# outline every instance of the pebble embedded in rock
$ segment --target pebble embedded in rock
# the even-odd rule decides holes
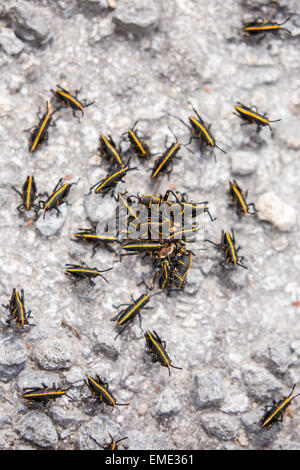
[[[63,205],[59,206],[60,214],[58,215],[55,209],[45,213],[45,219],[43,212],[35,222],[36,227],[42,235],[46,237],[50,237],[54,235],[61,230],[65,223],[67,215],[68,210],[66,204],[61,204]]]
[[[49,337],[45,340],[41,340],[33,352],[33,356],[41,368],[45,370],[58,370],[69,369],[73,363],[74,359],[74,353],[71,339],[67,336],[59,337]]]
[[[130,32],[135,34],[148,33],[154,30],[158,25],[160,16],[159,13],[159,3],[155,0],[149,2],[145,0],[119,0],[114,15],[113,20],[118,31],[125,32]]]
[[[180,412],[182,408],[182,404],[177,395],[172,389],[168,388],[164,390],[159,396],[156,404],[154,408],[155,414],[159,416],[169,416],[176,415]]]
[[[270,396],[274,395],[276,391],[281,389],[281,385],[278,379],[277,379],[269,372],[264,368],[255,364],[245,364],[242,368],[243,379],[245,384],[247,387],[248,394],[256,399],[261,402],[261,401],[270,400]]]
[[[37,410],[33,410],[28,412],[22,417],[20,419],[16,427],[18,431],[23,439],[43,448],[50,448],[55,447],[58,443],[58,436],[55,428],[51,420],[44,412]]]
[[[210,370],[208,371],[202,372],[195,375],[192,382],[192,394],[194,405],[197,409],[209,407],[218,407],[224,399],[225,394],[224,392],[223,379],[223,375],[221,370]]]
[[[93,350],[95,354],[100,353],[98,352],[102,353],[109,358],[115,361],[116,361],[119,355],[119,352],[113,344],[113,339],[110,335],[106,334],[105,334],[99,329],[94,328],[93,335],[96,340]]]
[[[236,422],[229,417],[229,416],[212,413],[208,413],[206,414],[202,414],[200,418],[200,422],[202,426],[205,431],[209,436],[218,438],[220,440],[225,440],[223,441],[231,440],[237,437],[239,428],[238,422]]]
[[[4,11],[4,16],[9,19],[16,34],[19,37],[24,41],[33,42],[39,45],[44,45],[48,43],[52,36],[52,29],[51,20],[52,18],[50,12],[21,0],[20,0],[10,7],[8,6],[6,11]]]
[[[11,335],[2,335],[0,338],[0,381],[4,382],[8,382],[18,375],[25,365],[27,358],[27,351],[22,342],[21,339],[15,338]]]
[[[24,45],[21,40],[18,39],[15,34],[11,29],[7,28],[2,28],[0,31],[0,45],[6,54],[11,55],[17,55],[21,53],[24,48]]]
[[[86,211],[88,218],[94,223],[99,223],[99,227],[101,223],[106,224],[107,221],[111,221],[111,225],[115,230],[115,212],[116,204],[113,198],[107,196],[103,197],[98,194],[92,193],[85,196],[84,199],[84,207]],[[100,231],[97,226],[97,231]]]
[[[289,205],[285,203],[273,192],[269,192],[260,196],[256,202],[256,206],[258,218],[263,221],[267,221],[274,225],[281,231],[290,231],[296,222],[296,212],[294,208]]]
[[[243,176],[247,176],[252,174],[256,171],[258,163],[258,159],[257,154],[253,151],[253,152],[240,150],[241,151],[234,151],[230,153],[231,161],[231,167],[232,173],[238,175]]]

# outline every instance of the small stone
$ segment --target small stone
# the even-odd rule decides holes
[[[238,434],[239,427],[237,422],[233,421],[229,416],[223,416],[218,414],[212,413],[202,414],[200,420],[201,425],[207,434],[212,437],[215,437],[220,440],[226,441],[234,439]]]
[[[249,399],[246,394],[240,393],[230,393],[230,395],[226,397],[223,404],[221,408],[221,411],[228,414],[238,414],[246,412],[249,408],[250,404]]]
[[[2,28],[0,31],[0,45],[6,54],[11,55],[17,55],[21,53],[24,48],[24,44],[17,38],[15,34],[11,29],[7,28]]]
[[[271,242],[272,247],[275,251],[280,252],[284,251],[287,247],[288,245],[288,241],[286,237],[282,235],[283,236],[278,237]]]
[[[21,340],[15,338],[11,335],[2,335],[0,338],[0,380],[4,382],[8,382],[18,375],[25,365],[27,358],[27,351],[23,344]]]
[[[270,400],[270,396],[274,395],[274,391],[281,390],[281,383],[271,374],[263,367],[251,364],[246,364],[242,369],[242,373],[244,382],[247,387],[247,390],[250,396],[251,396],[260,402]]]
[[[93,332],[93,335],[96,340],[96,342],[93,348],[94,353],[96,353],[96,354],[100,352],[102,353],[109,358],[115,361],[118,357],[119,356],[119,352],[115,347],[112,342],[113,340],[109,334],[103,332],[103,329],[99,329],[95,328]]]
[[[65,409],[57,405],[52,405],[49,409],[49,415],[54,423],[64,428],[68,429],[72,431],[76,430],[81,424],[84,420],[84,419],[81,413],[78,409]]]
[[[235,151],[230,154],[231,160],[231,170],[233,174],[244,176],[251,175],[256,171],[258,163],[258,159],[257,154],[253,152],[240,150],[241,151]]]
[[[116,204],[112,198],[103,197],[98,194],[92,193],[84,197],[84,207],[86,211],[88,218],[94,223],[101,223],[105,225],[108,221],[114,230],[116,225],[115,212]],[[112,232],[108,229],[109,233],[114,233],[112,230]]]
[[[159,3],[155,0],[149,2],[146,0],[119,0],[113,18],[117,30],[123,32],[129,32],[135,34],[141,34],[150,32],[157,28],[159,21]]]
[[[292,149],[297,150],[300,148],[300,137],[298,120],[294,118],[293,120],[289,120],[288,124],[283,122],[278,127],[278,129],[276,129],[276,138],[278,135],[278,138],[284,146]]]
[[[106,11],[107,11],[110,6],[107,0],[85,0],[85,2],[82,2],[79,0],[78,4],[79,4],[80,8],[79,8],[82,13],[91,13],[95,15],[100,14]]]
[[[85,374],[83,370],[79,367],[78,366],[74,366],[69,370],[68,371],[65,376],[66,380],[68,383],[73,385],[77,384],[81,386],[82,385],[82,381],[85,376]]]
[[[178,398],[178,394],[171,389],[165,389],[160,395],[154,408],[154,413],[159,416],[169,416],[176,415],[180,412],[182,408],[182,404]]]
[[[40,341],[35,349],[33,353],[34,358],[42,369],[47,370],[58,370],[69,369],[73,362],[74,358],[73,349],[69,337],[63,337],[59,338],[55,337],[50,337]]]
[[[64,386],[59,375],[53,372],[29,369],[25,368],[19,375],[17,379],[17,385],[20,391],[21,390],[25,389],[23,388],[41,387],[43,383],[50,387],[54,382],[56,386]]]
[[[274,192],[269,192],[264,194],[259,197],[256,203],[256,208],[258,212],[258,216],[260,220],[267,221],[271,223],[275,226],[281,231],[290,231],[296,222],[296,213],[295,209],[281,201],[281,200]]]
[[[61,230],[65,223],[67,214],[67,208],[66,204],[62,204],[59,208],[60,213],[58,216],[56,210],[54,209],[46,213],[44,219],[44,214],[41,214],[35,223],[36,227],[42,235],[46,237],[50,237],[54,235]]]
[[[130,450],[144,450],[146,445],[147,450],[167,450],[167,444],[165,436],[161,433],[157,432],[153,433],[142,433],[137,430],[132,430],[127,433],[128,437],[128,442],[130,446]]]
[[[192,396],[196,409],[204,408],[213,406],[214,407],[220,406],[220,403],[224,400],[224,396],[223,377],[222,371],[217,369],[212,371],[202,372],[197,374],[193,377],[192,386]]]
[[[4,408],[0,408],[0,429],[2,429],[6,426],[8,426],[10,425],[12,421],[11,416],[10,416],[8,411],[3,409]]]
[[[49,42],[53,35],[51,22],[52,18],[49,10],[45,11],[45,9],[35,6],[19,0],[15,5],[7,9],[4,13],[5,17],[9,19],[16,34],[16,36],[25,41],[32,42],[38,45],[43,45]]]
[[[58,436],[55,428],[50,418],[42,411],[34,410],[35,411],[30,411],[17,422],[17,429],[23,439],[44,448],[55,447],[58,443]]]

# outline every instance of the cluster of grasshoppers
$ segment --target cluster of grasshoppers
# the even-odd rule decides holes
[[[61,213],[59,207],[63,204],[69,205],[68,204],[67,198],[73,185],[75,185],[79,182],[73,183],[64,182],[61,177],[50,195],[46,191],[42,194],[38,194],[36,182],[34,176],[27,176],[21,191],[14,186],[12,187],[22,199],[22,203],[17,208],[19,215],[23,217],[31,216],[32,212],[34,212],[34,220],[38,217],[41,210],[43,211],[43,218],[45,218],[46,213],[55,210],[58,216]],[[47,196],[44,201],[39,198]],[[40,199],[37,205],[36,203],[36,199]]]
[[[183,291],[195,254],[185,245],[194,241],[193,236],[202,228],[194,221],[199,214],[206,213],[212,222],[216,219],[210,213],[207,201],[201,202],[190,201],[185,193],[169,190],[163,195],[131,195],[118,193],[119,206],[118,211],[119,230],[117,234],[110,234],[106,231],[97,234],[95,225],[88,229],[80,228],[74,235],[74,240],[92,244],[94,256],[97,248],[103,246],[116,254],[112,244],[119,244],[121,249],[120,260],[129,255],[137,255],[151,262],[154,273],[148,290],[152,291],[157,283],[160,291],[154,294],[147,292],[142,294],[135,300],[131,295],[131,303],[114,306],[119,311],[111,320],[115,322],[119,330],[115,338],[116,340],[137,316],[141,324],[141,311],[150,308],[148,304],[153,296],[166,292],[168,296],[173,291]],[[36,219],[42,209],[44,218],[46,213],[54,209],[59,216],[62,203],[68,204],[67,198],[71,188],[75,183],[64,183],[61,177],[50,195],[44,193],[39,195],[34,177],[28,175],[21,191],[13,187],[22,199],[22,203],[16,208],[21,216],[34,212]],[[106,177],[91,187],[89,192],[103,196],[113,194],[119,182],[123,182],[128,171],[136,170],[136,167],[130,167],[130,157],[126,159],[120,145],[116,145],[111,135],[101,134],[99,140],[99,152],[103,160],[110,161],[111,167]],[[62,107],[70,107],[75,117],[77,111],[84,115],[84,109],[95,102],[79,101],[78,92],[72,93],[58,85],[56,90],[51,90],[58,104],[55,108],[51,102],[47,100],[45,112],[31,131],[29,139],[29,153],[35,153],[47,139],[49,127],[54,124],[53,117]],[[202,153],[208,148],[215,155],[215,149],[227,154],[217,143],[211,131],[211,125],[204,122],[197,110],[193,107],[194,115],[190,115],[187,122],[178,118],[191,133],[190,141],[184,145],[187,149],[193,139],[197,142]],[[224,259],[220,262],[221,266],[240,266],[246,269],[239,251],[232,228],[231,232],[222,230],[220,243],[204,240],[211,243],[224,254]],[[157,180],[163,174],[170,175],[174,163],[182,146],[177,137],[170,128],[175,140],[154,161],[151,170],[151,181]],[[170,372],[170,368],[181,369],[173,364],[166,349],[166,341],[161,339],[157,332],[148,329],[144,333],[147,351],[152,357],[153,361],[158,362]],[[54,384],[50,387],[43,383],[41,387],[29,387],[24,389],[23,398],[28,404],[41,403],[45,405],[50,401],[66,395],[71,387],[64,389]],[[9,311],[8,326],[14,321],[19,328],[27,325],[34,326],[28,322],[32,311],[26,311],[23,288],[19,293],[14,287],[9,304],[4,306]],[[94,398],[110,407],[121,406],[129,406],[129,403],[119,403],[110,390],[108,383],[98,375],[87,377],[84,381]],[[255,124],[258,133],[265,126],[271,130],[271,123],[281,119],[270,120],[266,113],[261,114],[255,106],[247,105],[237,102],[234,108],[234,114],[240,118],[245,125]],[[264,407],[264,414],[260,422],[262,428],[271,428],[273,424],[282,421],[285,410],[298,395],[292,396],[295,384],[290,394],[269,406]],[[229,181],[228,195],[239,217],[246,215],[256,215],[257,211],[254,203],[247,203],[247,192],[243,191],[237,181]],[[128,140],[132,151],[140,161],[149,161],[155,156],[150,147],[140,136],[136,121],[132,127],[122,135],[123,140]],[[258,18],[243,25],[243,32],[247,37],[263,36],[269,32],[276,33],[286,29],[280,24]],[[102,273],[112,269],[99,270],[88,266],[82,261],[80,264],[67,264],[65,274],[76,280],[87,279],[91,286],[95,285],[93,278],[100,276],[106,281]],[[116,440],[109,434],[111,441],[105,444],[100,443],[90,436],[102,449],[118,450],[118,443],[128,438],[126,437]],[[137,211],[135,202],[140,205]],[[47,199],[42,200],[43,194]]]
[[[192,264],[193,252],[186,248],[186,244],[195,241],[195,235],[203,226],[196,222],[196,217],[206,212],[212,220],[207,201],[197,203],[188,200],[185,194],[168,190],[163,196],[141,195],[130,196],[119,193],[120,225],[119,238],[121,242],[122,253],[119,259],[131,255],[139,255],[144,259],[151,260],[154,271],[151,283],[151,290],[157,282],[160,289],[165,290],[168,294],[173,290],[183,289],[185,284],[188,272]]]

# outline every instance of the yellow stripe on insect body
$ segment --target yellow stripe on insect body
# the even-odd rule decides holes
[[[77,272],[91,274],[98,274],[98,271],[96,270],[90,270],[82,268],[67,268],[67,271],[70,272]]]
[[[24,311],[22,302],[19,296],[19,294],[20,293],[16,292],[16,298],[19,305],[20,310],[21,314],[21,324],[24,325]],[[15,311],[16,312],[17,308]],[[16,321],[17,323],[17,318]]]
[[[130,134],[135,143],[138,147],[143,155],[147,153],[146,152],[142,146],[139,140],[136,136],[132,130],[129,130],[129,134]]]
[[[150,332],[147,329],[147,334],[148,334],[151,340],[155,345],[164,359],[168,367],[169,367],[170,364],[169,361],[165,355],[159,344],[157,342],[152,336]]]
[[[236,258],[235,249],[232,242],[230,235],[227,231],[226,233],[226,237],[231,249],[231,253],[233,258],[234,264],[236,264]]]
[[[128,312],[126,316],[119,321],[119,325],[120,325],[126,321],[131,314],[135,312],[138,308],[145,300],[149,298],[149,294],[148,294],[142,298],[138,304],[134,305],[132,309]]]
[[[30,197],[32,182],[32,176],[30,176],[29,179],[27,191],[26,205],[26,209],[28,209],[29,211],[30,205]]]
[[[115,401],[112,396],[111,396],[107,390],[98,383],[95,381],[90,377],[89,376],[89,380],[98,388],[106,395],[113,404],[114,407],[115,405]]]
[[[125,166],[124,169],[122,169],[106,178],[105,179],[101,185],[102,186],[100,186],[94,191],[96,192],[100,191],[103,187],[104,186],[112,179],[122,173],[124,173]]]
[[[236,107],[234,108],[242,114],[244,114],[260,121],[266,124],[268,124],[270,123],[269,120],[266,119],[256,113],[252,111],[246,110],[245,109],[238,106],[234,106]]]
[[[114,155],[121,166],[124,168],[125,166],[120,157],[118,153],[114,147],[107,139],[105,136],[102,136],[102,138],[106,145]]]
[[[51,115],[51,114],[50,110],[49,110],[40,128],[38,133],[30,150],[30,152],[33,152],[35,149],[37,145],[41,135]]]
[[[173,154],[180,146],[180,142],[177,142],[173,147],[167,154],[164,159],[160,164],[153,175],[152,178],[155,178],[161,169],[168,160]]]
[[[77,106],[78,106],[78,107],[81,111],[83,108],[82,104],[75,98],[69,94],[59,90],[57,90],[57,93],[63,96],[71,101]]]
[[[245,205],[244,199],[242,195],[235,185],[233,183],[232,186],[231,186],[233,190],[237,196],[243,208],[245,215],[248,211],[246,204]]]
[[[200,128],[201,132],[203,132],[205,135],[211,146],[214,147],[215,145],[215,143],[206,129],[203,125],[192,116],[190,116],[190,119],[196,126]]]
[[[47,203],[44,208],[45,211],[48,206],[49,206],[56,196],[57,196],[70,184],[68,183],[67,183],[64,185],[52,195],[50,199]]]
[[[280,406],[275,405],[277,406],[277,408],[272,415],[267,418],[266,420],[262,425],[262,427],[265,427],[280,411],[281,413],[282,408],[290,401],[291,401],[291,398],[287,398]]]

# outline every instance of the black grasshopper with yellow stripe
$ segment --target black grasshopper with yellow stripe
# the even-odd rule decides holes
[[[9,312],[9,318],[5,321],[9,326],[13,320],[18,326],[23,328],[25,325],[36,326],[28,322],[28,318],[31,318],[31,310],[26,312],[25,303],[24,290],[22,289],[20,294],[15,288],[12,291],[11,299],[8,305],[3,305]]]
[[[248,190],[244,193],[243,191],[235,180],[229,182],[229,196],[233,203],[236,207],[237,211],[237,214],[240,216],[248,214],[252,215],[256,215],[257,211],[254,203],[247,203]],[[253,212],[250,212],[249,209],[251,207],[253,208]]]
[[[157,177],[166,172],[168,176],[171,172],[173,163],[176,158],[181,159],[177,155],[181,147],[181,144],[171,129],[170,129],[176,140],[176,141],[169,146],[162,155],[157,158],[154,163],[151,176],[152,180],[156,179]]]
[[[34,203],[38,196],[37,192],[37,188],[34,176],[27,176],[26,180],[22,188],[22,192],[13,186],[12,187],[22,199],[22,203],[17,208],[19,215],[24,216],[26,212],[33,210],[35,213],[35,218],[40,208],[40,207]]]
[[[122,242],[121,247],[128,253],[119,255],[121,260],[125,256],[131,255],[142,254],[152,256],[152,254],[161,250],[165,247],[165,243],[160,240],[138,239],[127,239],[126,241]]]
[[[46,107],[46,111],[39,120],[38,125],[34,126],[29,138],[29,152],[34,153],[40,146],[44,142],[48,141],[48,129],[52,122],[52,116],[57,110],[53,111],[53,107],[49,106],[47,101]],[[27,130],[30,131],[32,128]]]
[[[207,125],[200,116],[195,108],[193,106],[193,110],[197,117],[197,118],[193,116],[189,116],[189,121],[190,125],[186,124],[182,119],[175,116],[183,125],[189,129],[192,135],[189,142],[186,145],[188,146],[195,138],[200,145],[200,149],[202,153],[206,147],[211,148],[216,162],[216,158],[214,150],[216,148],[220,150],[225,154],[228,154],[216,144],[216,141],[210,129],[212,124]]]
[[[282,119],[272,120],[272,121],[267,117],[267,113],[261,114],[258,111],[256,106],[249,107],[239,102],[237,102],[235,106],[235,111],[237,112],[232,113],[244,121],[243,125],[256,124],[258,133],[262,129],[260,128],[267,126],[272,131],[270,124],[272,122],[277,122]]]
[[[153,289],[156,280],[158,279],[158,284],[160,289],[164,289],[169,290],[171,287],[173,283],[173,277],[172,268],[169,260],[167,259],[164,259],[160,260],[155,260],[154,264],[155,268],[157,266],[157,262],[159,262],[159,270],[154,273],[151,284],[151,289]]]
[[[126,308],[122,309],[117,315],[112,318],[111,321],[116,321],[117,325],[120,329],[119,333],[116,335],[115,340],[135,318],[137,316],[139,317],[140,329],[141,327],[141,315],[140,313],[142,309],[151,309],[151,307],[146,307],[152,297],[158,294],[151,294],[146,293],[141,295],[135,301],[131,294],[132,304],[121,304],[117,306],[114,306],[114,308],[118,309],[125,306]]]
[[[43,218],[45,218],[46,212],[50,211],[55,209],[58,217],[60,214],[59,206],[64,203],[68,205],[67,198],[72,186],[78,184],[79,180],[75,183],[63,183],[63,178],[60,178],[51,195],[49,195],[46,201],[39,201],[39,207],[44,211]]]
[[[110,442],[105,444],[105,445],[100,444],[99,442],[90,435],[91,439],[100,447],[104,450],[118,450],[118,443],[124,440],[128,439],[128,437],[125,437],[115,441],[110,433],[109,434],[111,441]]]
[[[129,129],[126,133],[129,140],[132,148],[136,156],[142,160],[149,160],[151,157],[151,152],[149,146],[138,136],[138,132],[135,129],[136,124],[137,126],[138,121],[136,121],[131,129]]]
[[[231,266],[240,266],[248,270],[248,268],[239,262],[243,262],[244,256],[240,257],[238,254],[240,247],[239,245],[237,248],[233,229],[231,229],[232,234],[223,230],[222,231],[220,244],[217,244],[207,239],[203,242],[208,242],[214,245],[218,249],[225,254],[225,259],[219,263],[224,269],[224,264],[227,264]]]
[[[184,249],[186,248],[182,248],[176,256],[176,264],[173,270],[173,274],[174,284],[176,289],[181,289],[184,287],[186,280],[187,275],[192,265],[192,257],[195,255],[189,250]]]
[[[277,403],[274,399],[272,405],[268,405],[263,408],[265,412],[263,416],[260,421],[260,424],[262,428],[270,429],[274,423],[279,424],[279,422],[282,422],[286,409],[290,406],[291,402],[297,397],[300,396],[300,393],[292,397],[293,392],[295,388],[296,384],[294,384],[290,393],[287,397],[282,397]]]
[[[138,221],[139,217],[137,213],[135,212],[136,206],[133,202],[130,196],[128,196],[126,192],[122,194],[122,193],[119,192],[117,198],[117,199],[119,203],[119,207],[118,216],[124,224],[124,219],[127,227],[132,221]]]
[[[28,404],[41,403],[45,406],[49,401],[54,400],[62,396],[66,396],[72,398],[68,394],[67,396],[67,391],[71,389],[72,386],[64,390],[59,387],[56,387],[55,383],[53,383],[52,387],[49,387],[42,382],[42,387],[37,387],[23,388],[24,392],[22,396],[24,399],[28,401]]]
[[[94,256],[98,247],[105,247],[109,251],[115,253],[115,250],[111,246],[112,243],[118,243],[118,239],[117,236],[112,235],[106,232],[98,233],[97,235],[95,227],[87,229],[80,228],[74,235],[73,241],[86,243],[93,245],[92,256]]]
[[[154,362],[159,362],[163,367],[167,367],[169,372],[169,376],[171,375],[170,371],[170,367],[177,369],[183,369],[173,365],[171,360],[166,350],[166,341],[161,340],[157,333],[155,331],[151,332],[148,329],[145,334],[146,344],[150,350],[148,352],[153,355]]]
[[[95,103],[94,101],[89,103],[86,102],[86,100],[80,101],[77,97],[79,90],[75,91],[75,95],[58,85],[56,85],[58,89],[54,90],[51,89],[51,90],[53,94],[59,102],[67,107],[70,107],[73,111],[73,116],[76,117],[76,111],[81,111],[83,117],[84,113],[84,108],[88,107]]]
[[[289,21],[291,17],[289,17],[281,24],[276,22],[264,20],[263,18],[259,17],[250,22],[245,22],[242,27],[242,31],[247,37],[251,37],[264,36],[268,33],[277,34],[284,30],[286,32],[290,34],[292,33],[287,29],[281,27]]]
[[[88,387],[92,393],[95,397],[99,398],[99,402],[102,402],[109,406],[113,407],[118,406],[128,406],[130,403],[117,403],[116,399],[109,390],[108,383],[103,380],[97,375],[94,377],[88,376],[85,382]]]
[[[186,193],[182,193],[178,192],[174,193],[171,193],[175,195],[177,202],[172,202],[167,199],[171,191],[168,190],[164,197],[164,202],[168,204],[172,210],[178,211],[183,215],[188,212],[193,218],[202,213],[207,213],[209,216],[211,221],[215,221],[217,217],[212,217],[212,216],[209,210],[208,201],[198,202],[189,201],[187,197]]]
[[[70,264],[66,264],[65,266],[66,268],[65,275],[69,276],[74,278],[75,281],[83,280],[84,279],[88,279],[89,283],[93,288],[95,286],[95,282],[91,280],[97,277],[100,276],[108,283],[107,279],[101,274],[101,273],[109,271],[114,268],[112,268],[112,267],[105,270],[100,271],[96,268],[92,268],[85,265],[82,261],[80,265]]]
[[[90,188],[89,195],[92,191],[96,194],[100,194],[103,196],[112,190],[112,197],[116,187],[119,182],[125,182],[123,179],[126,175],[128,171],[131,171],[137,169],[137,167],[129,168],[130,158],[126,163],[125,167],[117,170],[115,170],[110,173],[104,178]]]
[[[115,162],[116,166],[120,168],[125,168],[126,164],[123,162],[120,149],[117,149],[116,145],[111,136],[106,137],[105,135],[100,135],[99,144],[99,149],[100,155],[104,158],[109,158],[111,162]]]

